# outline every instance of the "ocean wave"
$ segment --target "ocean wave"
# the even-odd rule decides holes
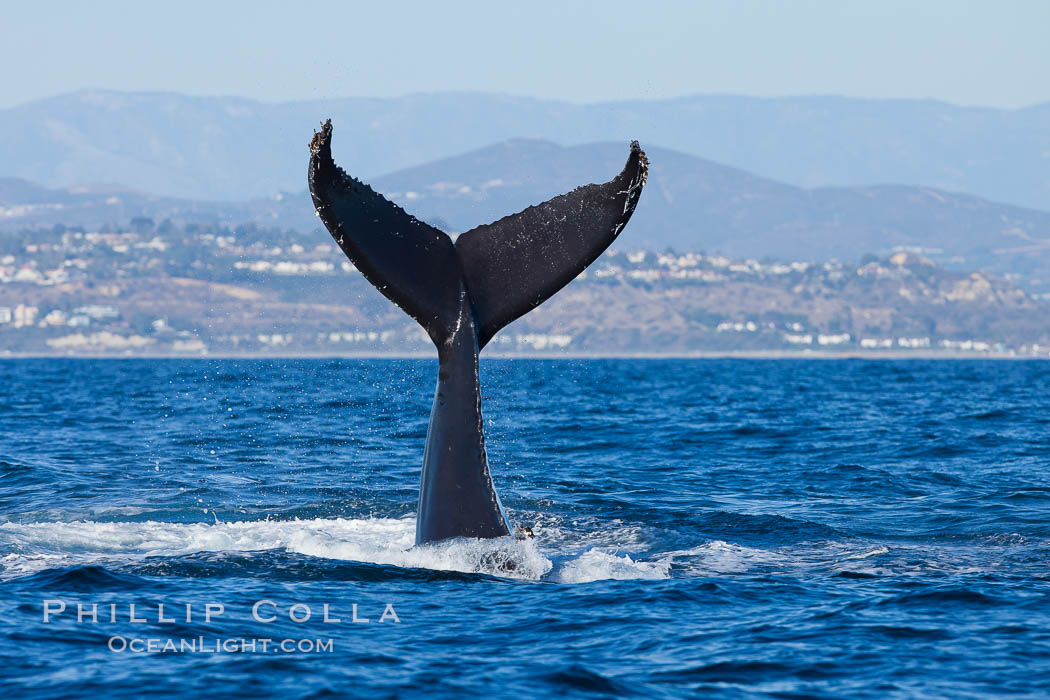
[[[666,561],[650,562],[634,561],[627,553],[619,556],[596,550],[590,550],[576,558],[566,562],[555,571],[553,580],[562,583],[583,583],[601,580],[658,579],[670,578],[670,563]]]
[[[668,563],[635,561],[629,555],[611,553],[592,547],[563,560],[556,569],[541,545],[542,535],[536,540],[518,540],[510,537],[482,540],[461,538],[414,547],[415,522],[413,518],[314,519],[306,520],[268,520],[204,523],[74,521],[70,522],[0,523],[0,548],[18,550],[0,557],[0,578],[9,579],[68,566],[141,564],[148,559],[181,557],[204,552],[254,552],[274,550],[333,560],[358,562],[413,569],[426,569],[565,583],[580,583],[601,580],[668,578]],[[548,530],[554,542],[565,535],[560,529]],[[158,573],[164,568],[151,561],[151,571]]]
[[[651,533],[639,525],[613,521],[600,526],[579,521],[536,522],[534,539],[520,540],[509,537],[484,540],[461,538],[414,547],[415,518],[321,518],[275,519],[206,523],[178,523],[153,520],[108,522],[83,520],[59,522],[0,523],[0,579],[12,579],[67,567],[96,565],[148,575],[202,576],[242,575],[250,568],[260,576],[324,578],[327,572],[347,580],[398,577],[397,570],[427,570],[569,584],[609,580],[656,580],[675,576],[702,577],[823,571],[831,575],[862,578],[937,573],[972,573],[996,570],[998,559],[1011,556],[1017,538],[990,538],[942,544],[831,539],[760,547],[718,539],[679,549],[667,549],[646,540]],[[286,566],[278,560],[252,567],[230,557],[264,552],[283,553],[314,559],[394,568],[389,574],[365,568],[338,571],[304,565],[299,558]],[[217,562],[188,556],[219,552],[225,556]]]

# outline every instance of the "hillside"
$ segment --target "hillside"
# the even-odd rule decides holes
[[[866,253],[887,253],[896,248],[923,248],[960,269],[988,268],[1001,272],[1022,272],[1034,277],[1050,269],[1050,213],[990,202],[971,196],[925,188],[898,186],[802,189],[770,180],[710,161],[659,147],[645,147],[651,163],[648,184],[622,244],[655,249],[720,252],[731,257],[821,260],[858,260]],[[586,183],[607,180],[621,169],[627,153],[626,143],[560,147],[549,142],[514,140],[375,179],[373,185],[423,219],[446,223],[451,230],[462,231]]]
[[[1033,290],[1050,289],[1050,214],[928,188],[897,186],[804,189],[769,180],[718,163],[658,147],[646,147],[651,163],[649,182],[631,224],[618,245],[623,247],[718,253],[739,258],[794,260],[860,260],[866,253],[887,255],[895,249],[918,249],[951,269],[983,269],[1000,274],[1016,274]],[[603,143],[564,147],[545,141],[516,139],[373,179],[372,184],[408,210],[450,232],[464,231],[586,183],[609,179],[622,168],[627,152],[626,143]],[[136,217],[234,226],[246,222],[312,232],[319,226],[306,192],[253,201],[228,203],[170,199],[113,187],[47,190],[20,180],[0,179],[0,230],[42,225],[121,226]],[[344,140],[336,138],[336,158],[354,173]]]
[[[434,353],[423,331],[368,283],[325,236],[306,237],[248,227],[232,230],[204,227],[140,227],[139,231],[101,232],[41,230],[23,238],[0,238],[0,354],[275,354]],[[941,352],[1004,356],[1046,356],[1050,351],[1050,303],[986,272],[950,272],[919,256],[902,253],[861,264],[745,261],[710,255],[609,251],[562,292],[500,333],[486,353],[685,354],[716,351]]]
[[[1039,209],[1050,209],[1050,103],[1017,110],[972,108],[921,100],[873,100],[833,97],[756,98],[706,95],[667,100],[614,102],[584,105],[487,94],[457,93],[426,94],[387,99],[352,98],[302,102],[266,103],[239,98],[200,98],[177,94],[83,91],[0,110],[0,176],[18,177],[56,188],[91,182],[112,182],[167,196],[206,200],[252,200],[302,188],[308,138],[320,120],[330,116],[337,126],[344,160],[362,177],[374,177],[513,138],[544,139],[570,145],[601,141],[625,142],[632,139],[702,157],[800,187],[851,186],[886,183],[928,186]]]
[[[146,217],[160,221],[168,219],[184,222],[237,225],[248,222],[255,222],[310,231],[317,225],[307,193],[241,202],[226,202],[191,200],[159,196],[116,185],[97,185],[50,189],[22,179],[0,177],[0,232],[30,227],[61,225],[95,228],[121,226],[138,217]]]

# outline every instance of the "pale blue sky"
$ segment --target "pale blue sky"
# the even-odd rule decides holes
[[[758,95],[838,94],[865,97],[935,98],[959,104],[1016,107],[1050,101],[1050,1],[878,0],[687,2],[460,2],[378,3],[179,2],[5,2],[0,13],[0,108],[82,88],[174,91],[200,95],[238,95],[270,101],[351,96],[391,96],[428,91],[477,90],[584,102],[715,93]]]

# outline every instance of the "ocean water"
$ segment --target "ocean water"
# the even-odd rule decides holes
[[[1050,363],[993,361],[483,360],[484,410],[492,473],[512,521],[533,527],[533,540],[456,541],[414,549],[414,502],[437,363],[423,360],[144,361],[16,360],[0,362],[0,681],[14,697],[285,697],[591,697],[931,697],[1040,696],[1050,693]]]

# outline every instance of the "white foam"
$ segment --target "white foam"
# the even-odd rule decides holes
[[[15,578],[27,575],[50,568],[65,566],[69,561],[67,557],[60,555],[36,554],[8,554],[0,557],[0,580]]]
[[[715,576],[757,572],[781,573],[814,568],[875,574],[974,566],[962,552],[928,551],[895,544],[892,549],[910,552],[908,557],[882,558],[892,550],[885,545],[868,542],[819,542],[764,550],[715,539],[692,548],[664,552],[654,551],[644,528],[635,524],[565,521],[549,518],[534,524],[535,539],[521,541],[509,537],[490,540],[457,539],[419,547],[414,546],[415,519],[409,518],[266,520],[207,523],[60,521],[0,524],[0,579],[8,579],[55,567],[90,564],[115,565],[135,564],[148,557],[175,557],[201,552],[246,552],[276,550],[323,558],[413,568],[476,573],[532,580],[543,579],[567,584],[604,580],[663,579],[672,575]]]
[[[530,518],[523,514],[521,519],[533,522],[532,529],[544,548],[556,551],[562,554],[578,554],[591,550],[623,552],[634,554],[648,551],[650,546],[649,538],[642,526],[635,524],[625,524],[621,520],[603,521],[591,518],[580,518],[569,521],[557,516],[534,514]]]
[[[670,565],[680,559],[684,559],[683,566],[692,573],[701,574],[742,573],[760,566],[767,567],[771,565],[779,566],[787,562],[787,557],[775,551],[752,548],[719,540],[715,540],[687,550],[676,550],[663,555],[665,561]]]
[[[535,539],[522,541],[507,537],[488,540],[457,539],[414,548],[415,520],[382,518],[340,519],[270,520],[207,523],[129,522],[101,522],[82,520],[68,522],[0,523],[0,550],[16,550],[0,558],[0,579],[21,576],[45,569],[72,565],[133,563],[148,557],[173,557],[202,552],[242,552],[278,550],[318,557],[404,567],[476,573],[535,580],[543,578],[567,584],[603,580],[668,578],[671,563],[636,561],[615,542],[623,539],[630,550],[639,546],[636,528],[605,527],[599,541],[584,534],[573,540],[569,528],[537,526]],[[569,557],[555,571],[547,554]],[[618,553],[604,552],[597,542]]]
[[[551,563],[537,548],[534,542],[503,538],[492,540],[455,540],[414,548],[415,519],[396,519],[357,519],[267,520],[222,523],[110,522],[89,521],[0,524],[0,545],[14,545],[19,552],[0,557],[0,576],[8,578],[55,566],[139,560],[148,556],[177,556],[201,552],[280,550],[319,557],[407,567],[479,573],[537,580],[551,569]]]
[[[847,556],[846,559],[851,560],[861,560],[888,553],[890,551],[888,547],[884,546],[877,546],[877,547],[869,551]]]
[[[690,549],[671,551],[663,555],[664,560],[692,575],[734,574],[761,571],[776,573],[818,568],[825,568],[834,571],[868,572],[863,564],[864,560],[886,554],[891,550],[885,545],[858,545],[854,543],[833,542],[807,543],[772,549],[761,549],[715,540]]]
[[[627,554],[620,556],[591,549],[576,558],[568,561],[553,572],[551,579],[561,583],[583,583],[601,580],[656,579],[670,578],[670,562],[647,562],[635,561]]]

